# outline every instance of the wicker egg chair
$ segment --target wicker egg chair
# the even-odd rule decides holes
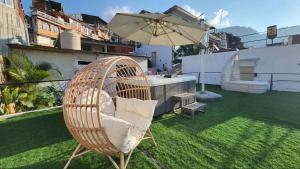
[[[151,139],[156,144],[149,127],[151,123],[147,126],[147,129],[143,130],[142,135],[134,144],[130,149],[125,151],[116,146],[112,141],[109,136],[115,133],[108,133],[115,129],[114,127],[108,128],[105,125],[104,118],[109,119],[114,115],[108,111],[115,103],[118,98],[134,99],[142,101],[151,101],[150,88],[146,77],[143,71],[136,61],[128,57],[119,56],[117,57],[108,57],[97,60],[91,63],[81,70],[77,72],[73,79],[69,83],[65,93],[63,107],[64,120],[69,131],[74,138],[79,143],[78,145],[72,154],[64,168],[67,168],[73,158],[80,156],[88,152],[92,151],[106,155],[112,163],[117,169],[125,169],[135,147],[144,139]],[[119,165],[113,158],[114,155],[120,155],[120,160]],[[109,112],[105,115],[105,111]],[[125,159],[125,155],[127,155],[127,159]],[[152,121],[153,113],[151,119]]]

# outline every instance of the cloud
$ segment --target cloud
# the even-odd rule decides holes
[[[104,13],[105,17],[108,19],[114,18],[112,17],[117,13],[133,13],[133,11],[127,6],[116,6],[112,8],[108,8]]]
[[[228,18],[229,14],[228,10],[220,9],[218,11],[214,12],[214,13],[210,19],[207,19],[209,23],[217,28],[222,28],[231,26],[230,25],[230,19]],[[182,8],[199,18],[204,19],[207,17],[205,15],[201,15],[202,13],[202,12],[197,10],[186,4],[187,5],[183,5]]]
[[[201,19],[205,17],[206,16],[202,15],[201,16],[202,12],[196,10],[191,7],[192,6],[186,5],[184,5],[181,7],[195,16],[199,19],[201,18]]]
[[[214,12],[214,17],[208,21],[210,24],[218,28],[229,27],[230,25],[230,19],[228,17],[229,13],[228,11],[223,9],[219,9],[218,11]]]

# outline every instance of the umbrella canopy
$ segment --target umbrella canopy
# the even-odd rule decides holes
[[[180,45],[195,44],[199,43],[203,36],[206,30],[199,25],[195,23],[191,23],[184,20],[178,17],[168,14],[149,13],[139,14],[133,14],[117,13],[112,20],[108,25],[111,30],[123,38],[126,39],[139,42],[146,44],[153,45],[178,46]]]

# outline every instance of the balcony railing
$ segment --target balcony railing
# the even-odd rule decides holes
[[[64,22],[64,21],[54,17],[43,12],[36,10],[32,12],[32,15],[36,15],[52,21],[63,25],[68,25],[68,23]]]

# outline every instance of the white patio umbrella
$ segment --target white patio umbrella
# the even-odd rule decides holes
[[[177,46],[191,44],[198,44],[202,38],[205,32],[204,26],[199,25],[195,23],[191,23],[184,20],[178,17],[168,14],[151,13],[137,14],[117,13],[108,25],[111,30],[116,33],[122,38],[143,43],[145,44],[154,45]]]
[[[154,45],[177,46],[191,44],[200,44],[202,39],[206,32],[209,28],[209,25],[205,24],[204,22],[200,25],[196,23],[192,23],[170,14],[148,13],[141,14],[137,14],[117,13],[108,25],[111,30],[116,33],[122,38],[143,43],[145,44]],[[203,55],[201,61],[201,71],[202,91],[204,91],[204,66]]]

